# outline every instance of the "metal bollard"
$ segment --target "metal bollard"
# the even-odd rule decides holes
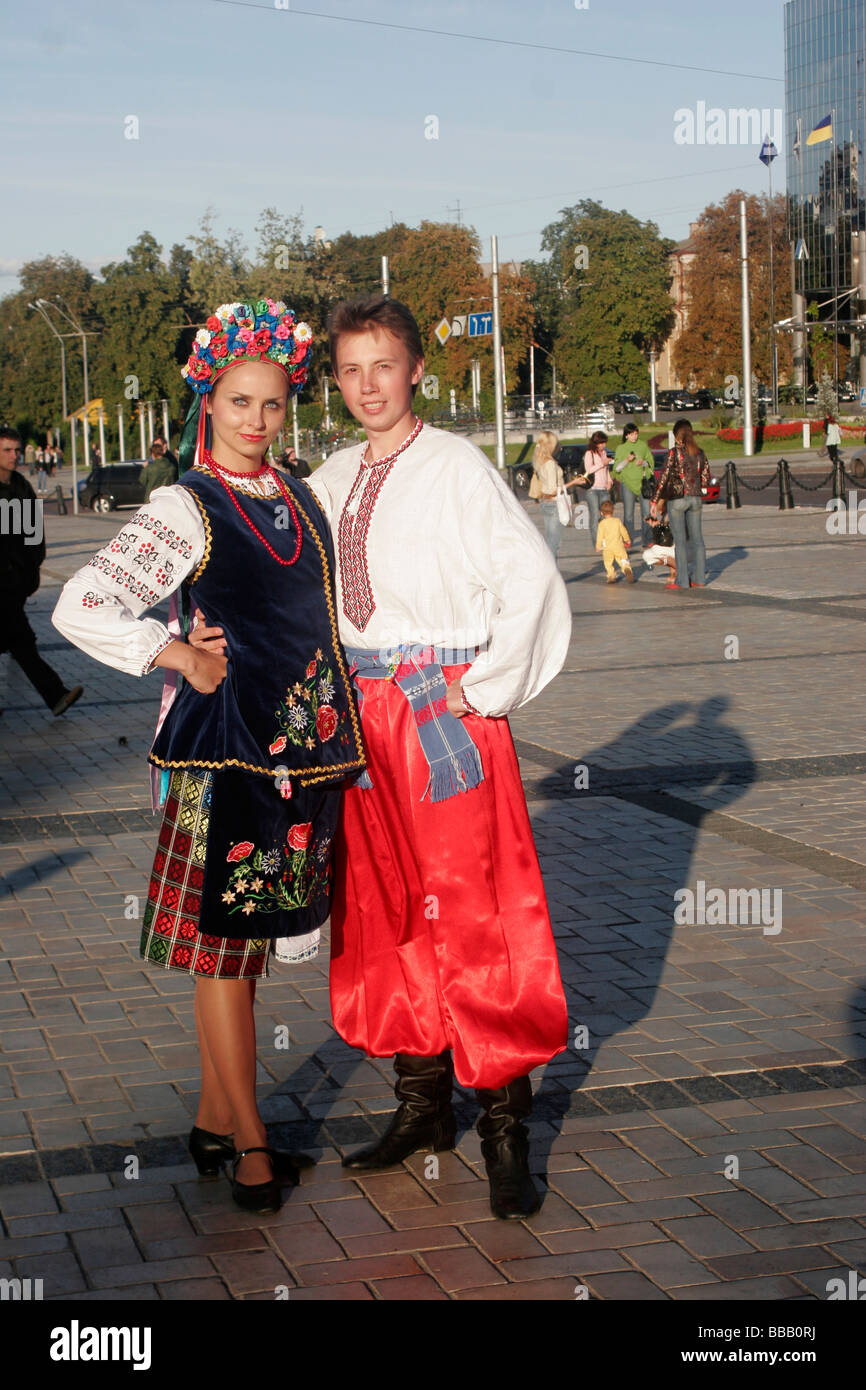
[[[779,510],[794,510],[794,503],[789,466],[785,459],[780,459],[778,465],[779,497]]]
[[[730,510],[740,508],[742,504],[739,497],[736,470],[735,464],[730,459],[726,465],[725,479],[726,483],[726,508]]]
[[[57,505],[57,515],[66,515],[68,510],[63,497],[62,486],[58,484],[55,490],[55,493]]]
[[[837,458],[833,465],[832,495],[834,499],[846,500],[844,481],[844,470],[842,462]]]

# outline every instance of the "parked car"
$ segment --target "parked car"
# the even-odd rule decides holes
[[[693,408],[703,410],[711,410],[718,403],[714,393],[707,389],[701,388],[691,394],[693,402]]]
[[[666,411],[676,411],[680,412],[695,408],[692,394],[683,388],[662,391],[657,393],[657,410]]]
[[[139,479],[146,460],[139,459],[94,466],[85,479],[78,483],[79,506],[91,508],[94,512],[107,513],[122,505],[140,505],[144,500],[144,486]]]
[[[648,411],[650,407],[649,399],[641,393],[633,392],[622,392],[613,394],[610,398],[610,403],[616,413],[630,415]]]

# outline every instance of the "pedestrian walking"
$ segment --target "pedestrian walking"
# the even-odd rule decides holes
[[[608,437],[604,431],[598,430],[593,433],[583,457],[582,464],[583,475],[592,481],[586,495],[589,512],[589,527],[592,546],[595,548],[600,515],[601,502],[610,499],[611,476],[610,471],[610,459],[606,448]]]
[[[37,474],[37,491],[41,496],[46,492],[48,475],[47,468],[47,461],[50,456],[48,450],[40,445],[35,452],[35,458]]]
[[[631,545],[631,537],[626,527],[614,514],[614,505],[609,499],[601,503],[601,517],[598,528],[595,550],[601,551],[608,585],[617,583],[614,565],[618,564],[626,578],[631,583],[635,582],[633,570],[629,562],[627,552]]]
[[[533,473],[528,492],[529,498],[540,505],[544,523],[545,539],[556,560],[558,556],[562,533],[566,523],[560,513],[561,499],[565,499],[566,490],[579,485],[577,478],[569,484],[565,483],[563,470],[554,457],[559,438],[554,431],[545,430],[539,434],[533,453]],[[570,510],[566,499],[565,509]]]
[[[619,482],[622,495],[623,513],[623,524],[632,536],[635,531],[634,523],[635,503],[640,507],[641,533],[643,543],[649,543],[650,538],[649,515],[652,496],[655,489],[655,465],[653,456],[647,444],[639,439],[639,430],[635,423],[629,422],[624,426],[622,441],[617,447],[611,471],[613,478]]]
[[[840,427],[832,414],[827,419],[825,426],[825,442],[830,460],[835,465],[838,460],[838,453],[842,440]]]
[[[35,473],[35,459],[36,451],[33,443],[28,441],[24,451],[24,460],[28,470],[29,476],[33,477]]]
[[[201,1095],[188,1146],[201,1175],[208,1177],[233,1162],[232,1198],[247,1211],[274,1211],[280,1206],[280,1182],[295,1184],[312,1159],[271,1149],[256,1101],[255,982],[268,974],[269,956],[296,962],[314,958],[330,904],[332,846],[343,780],[364,768],[359,718],[337,629],[333,589],[333,549],[324,515],[303,484],[278,476],[264,458],[282,423],[290,393],[303,389],[311,353],[311,330],[280,302],[222,304],[199,333],[183,374],[196,393],[182,444],[180,481],[158,489],[102,550],[66,584],[53,623],[72,641],[107,666],[141,676],[157,667],[185,675],[181,693],[172,701],[170,684],[163,694],[164,715],[148,758],[155,768],[164,813],[143,922],[140,953],[148,963],[195,977],[195,1012],[201,1056]],[[182,586],[215,626],[201,636],[227,647],[227,656],[180,639],[180,627],[143,616]],[[192,444],[194,465],[183,469]]]
[[[655,506],[661,498],[666,501],[668,519],[674,541],[677,574],[676,581],[669,581],[665,588],[704,587],[706,583],[706,552],[702,529],[703,488],[709,485],[709,465],[705,453],[696,443],[690,421],[681,419],[674,426],[675,445],[670,451],[653,499],[654,516],[659,516]],[[693,548],[694,560],[692,570],[688,567],[688,545]]]
[[[45,542],[42,530],[41,502],[37,501],[32,486],[17,470],[21,439],[15,430],[3,427],[0,431],[0,501],[7,516],[18,516],[21,524],[0,528],[0,654],[8,651],[55,716],[61,716],[84,693],[81,685],[68,689],[58,674],[44,660],[38,652],[36,637],[25,613],[26,600],[39,588],[41,566],[45,557]]]

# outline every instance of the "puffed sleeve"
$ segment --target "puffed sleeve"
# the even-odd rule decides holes
[[[174,485],[155,489],[149,502],[134,513],[112,540],[66,583],[53,613],[51,622],[67,639],[95,659],[118,670],[141,677],[152,669],[154,660],[173,638],[161,621],[141,615],[167,598],[200,564],[205,551],[205,529],[196,503],[186,488]]]
[[[462,686],[471,708],[484,716],[502,716],[528,702],[550,682],[564,665],[572,630],[572,617],[567,591],[551,551],[518,502],[492,468],[485,469],[462,509],[462,541],[470,568],[472,582],[486,591],[493,604],[488,643],[462,678]]]

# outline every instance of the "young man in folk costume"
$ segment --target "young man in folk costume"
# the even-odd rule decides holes
[[[156,488],[149,500],[65,587],[52,619],[61,632],[93,657],[121,671],[142,676],[158,666],[186,677],[176,700],[167,683],[158,733],[149,756],[165,805],[143,924],[140,953],[149,963],[196,977],[195,1013],[201,1053],[202,1089],[189,1146],[201,1174],[211,1176],[232,1159],[234,1199],[247,1210],[275,1210],[280,1201],[279,1180],[298,1182],[297,1169],[311,1160],[270,1150],[256,1102],[255,981],[268,973],[268,954],[292,961],[314,957],[329,908],[332,846],[342,781],[364,767],[359,721],[337,628],[330,533],[320,509],[304,485],[278,476],[264,458],[285,417],[287,400],[305,381],[312,333],[282,304],[264,300],[220,306],[199,333],[184,374],[196,393],[183,437],[196,445],[191,469],[182,445],[180,482]],[[180,623],[142,616],[181,587],[220,629],[227,656],[182,641]]]
[[[359,694],[368,772],[345,793],[336,847],[330,987],[334,1027],[347,1042],[378,1058],[395,1054],[399,1108],[381,1142],[343,1160],[351,1170],[391,1167],[417,1149],[454,1147],[453,1080],[475,1089],[483,1111],[479,1124],[495,1215],[518,1219],[538,1209],[541,1200],[529,1174],[526,1119],[532,1108],[529,1072],[566,1048],[567,1015],[545,895],[507,716],[538,693],[560,671],[568,648],[572,620],[566,590],[547,546],[483,453],[471,443],[425,425],[412,412],[412,396],[424,370],[422,343],[412,312],[395,300],[379,298],[338,305],[328,326],[332,369],[348,408],[367,432],[367,442],[334,453],[308,481],[330,519],[336,550],[339,628]]]

